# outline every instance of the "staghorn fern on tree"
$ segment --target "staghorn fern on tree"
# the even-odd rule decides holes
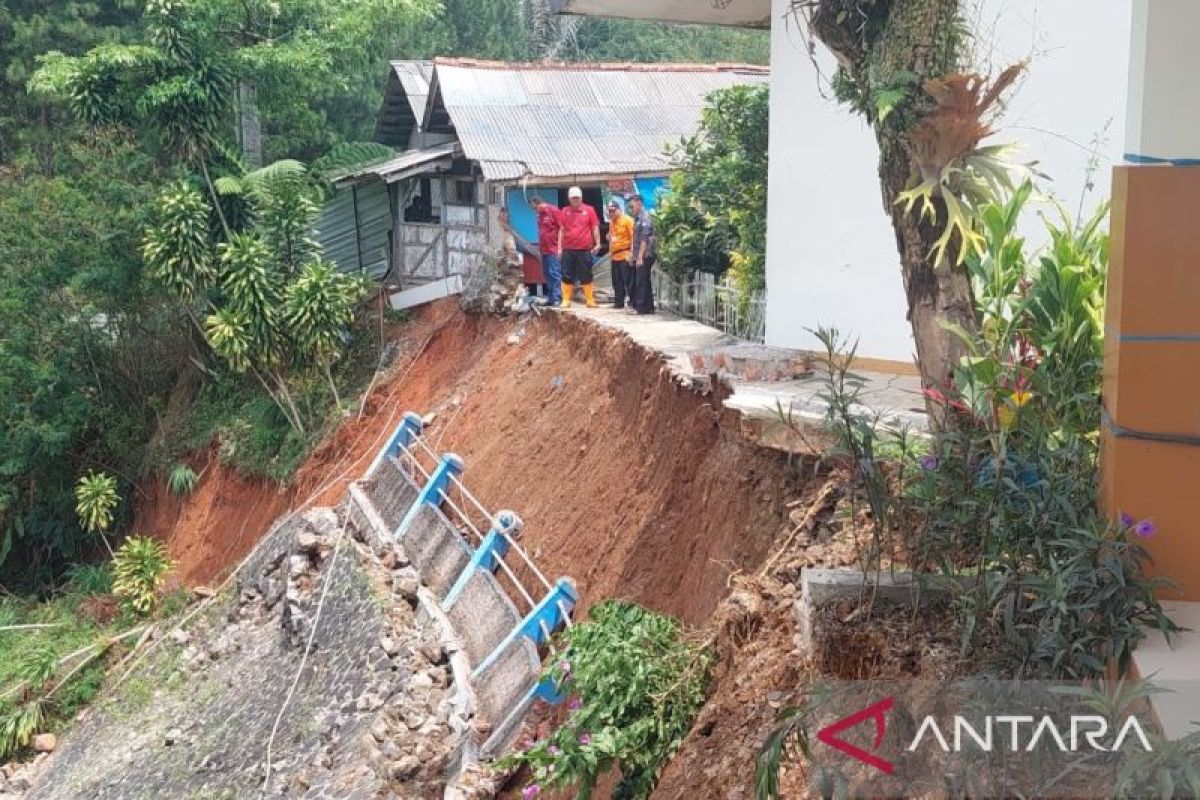
[[[990,84],[978,75],[959,74],[927,81],[924,88],[935,102],[935,107],[907,132],[907,138],[917,170],[915,186],[900,193],[894,201],[908,214],[919,202],[919,218],[945,227],[929,252],[935,266],[941,266],[953,240],[959,243],[954,265],[962,265],[970,253],[982,254],[984,238],[979,229],[979,209],[1013,192],[1012,166],[1005,157],[1011,148],[1005,145],[979,146],[980,142],[995,132],[986,118],[999,102],[1002,95],[1016,80],[1024,69],[1024,63],[1007,68]],[[939,200],[944,212],[944,219],[938,217]]]

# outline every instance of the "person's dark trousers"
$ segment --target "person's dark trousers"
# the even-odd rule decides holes
[[[633,267],[633,289],[631,299],[632,306],[640,314],[654,314],[655,308],[651,283],[651,272],[655,259],[652,255],[644,259],[644,265]]]
[[[633,304],[634,280],[633,268],[628,260],[613,260],[612,265],[612,282],[614,294],[614,308],[624,308],[627,296],[632,306]]]

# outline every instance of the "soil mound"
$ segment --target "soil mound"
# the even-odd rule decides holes
[[[274,518],[287,509],[335,502],[349,481],[359,479],[406,409],[434,415],[426,436],[439,451],[455,451],[466,460],[465,482],[488,508],[511,508],[526,520],[523,541],[547,575],[570,574],[579,584],[585,605],[610,597],[626,597],[700,625],[727,591],[729,576],[757,565],[787,522],[785,500],[795,494],[795,480],[782,455],[757,448],[740,435],[735,414],[723,410],[718,399],[677,385],[657,357],[622,336],[567,314],[546,313],[525,321],[466,314],[451,300],[427,306],[401,334],[396,364],[366,400],[363,416],[351,415],[304,464],[293,486],[283,491],[269,482],[247,480],[216,463],[206,470],[195,493],[179,501],[162,486],[151,487],[152,500],[138,515],[142,529],[165,531],[185,584],[207,583],[230,571],[264,534]]]

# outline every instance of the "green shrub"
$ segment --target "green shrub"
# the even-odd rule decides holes
[[[190,466],[181,463],[172,467],[167,479],[168,488],[173,494],[180,495],[189,494],[195,490],[199,480],[198,476]]]
[[[1149,520],[1105,521],[1097,511],[1098,435],[1107,235],[1102,229],[1106,206],[1084,224],[1047,224],[1051,245],[1036,260],[1026,257],[1024,240],[1016,234],[1017,220],[1033,189],[1027,182],[1006,202],[981,209],[983,252],[968,259],[978,306],[978,335],[958,331],[970,349],[945,392],[932,390],[933,399],[947,404],[962,422],[957,431],[940,437],[919,464],[921,478],[908,484],[909,499],[923,525],[914,550],[919,564],[951,575],[970,574],[979,579],[961,599],[964,649],[1009,673],[1031,677],[1079,679],[1101,675],[1114,665],[1123,675],[1147,625],[1169,633],[1176,629],[1153,596],[1160,582],[1147,577],[1148,554],[1138,539],[1154,535]]]
[[[766,85],[734,87],[714,92],[708,96],[697,135],[681,143],[672,154],[677,168],[670,181],[670,191],[657,212],[659,255],[661,266],[672,275],[685,276],[697,270],[717,274],[730,270],[739,288],[748,293],[765,287],[766,198],[767,178],[768,93]]]
[[[138,615],[148,614],[156,604],[157,593],[172,565],[161,542],[147,537],[131,536],[124,541],[114,557],[114,592],[121,600],[125,607]]]
[[[114,511],[120,499],[115,478],[104,473],[89,472],[86,476],[80,478],[76,486],[76,511],[83,526],[89,531],[103,533],[111,526]]]
[[[113,577],[111,568],[109,564],[75,564],[68,571],[68,575],[70,590],[76,593],[88,596],[92,595],[111,594],[113,589]]]
[[[571,697],[569,718],[544,741],[507,760],[507,765],[529,765],[534,779],[526,791],[532,796],[544,788],[575,788],[579,797],[589,797],[598,779],[615,766],[621,776],[611,795],[619,800],[650,797],[661,767],[680,745],[705,698],[711,655],[706,645],[691,641],[677,621],[623,601],[607,601],[591,608],[588,620],[574,625],[564,634],[565,647],[548,669],[546,677]]]

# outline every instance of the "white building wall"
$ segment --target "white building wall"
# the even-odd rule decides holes
[[[864,122],[822,94],[805,38],[787,12],[791,0],[772,0],[770,160],[767,262],[768,301],[766,339],[772,345],[812,348],[816,342],[807,330],[825,324],[858,338],[860,356],[911,362],[913,350],[894,237],[879,193],[875,139]],[[1085,213],[1108,194],[1109,168],[1121,154],[1132,0],[1094,0],[1082,14],[1079,0],[981,0],[971,13],[974,29],[980,32],[974,49],[982,70],[994,73],[1019,60],[1030,59],[1030,70],[1012,97],[996,141],[1021,143],[1016,160],[1038,162],[1037,169],[1051,179],[1038,182],[1041,189],[1062,199],[1074,214],[1083,199]],[[1022,227],[1033,245],[1045,241],[1037,211],[1053,211],[1046,203],[1029,206]],[[826,78],[833,73],[833,59],[818,44],[815,56]],[[1095,191],[1084,191],[1091,161]]]

